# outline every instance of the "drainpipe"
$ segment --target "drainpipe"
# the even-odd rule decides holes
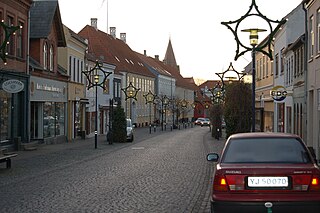
[[[27,92],[27,96],[26,100],[27,104],[27,108],[26,111],[28,112],[26,116],[26,129],[27,127],[26,136],[27,142],[28,144],[31,140],[30,130],[31,128],[31,111],[30,92],[30,74],[29,70],[30,62],[30,7],[28,13],[28,18],[27,25],[28,23],[27,36],[27,47],[26,52],[27,56],[26,63],[26,73],[28,77],[28,82],[27,87],[28,85]],[[34,3],[32,1],[31,8]]]
[[[308,115],[307,111],[308,103],[307,105],[308,97],[308,54],[308,21],[307,10],[305,7],[307,1],[305,0],[301,2],[301,4],[305,14],[305,28],[304,55],[304,94],[305,92],[304,99],[304,123],[305,123],[303,131],[303,140],[309,145],[311,145],[310,142],[312,140],[308,141],[308,137],[311,138],[313,137],[310,134],[309,136],[307,135],[308,125],[307,121]]]

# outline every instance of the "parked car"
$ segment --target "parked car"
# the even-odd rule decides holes
[[[200,123],[201,127],[206,126],[210,126],[211,123],[209,118],[204,118],[203,121],[202,119]]]
[[[238,133],[230,136],[226,142],[220,158],[217,153],[211,153],[207,155],[207,161],[217,162],[214,173],[211,200],[211,212],[219,213],[236,212],[297,212],[320,213],[320,170],[314,157],[299,136],[282,133]]]
[[[196,125],[201,125],[201,121],[205,120],[203,119],[205,118],[199,118],[193,123]]]
[[[134,138],[134,129],[135,125],[133,124],[132,123],[131,119],[126,119],[127,125],[126,129],[127,135],[127,141],[132,142],[133,142]]]

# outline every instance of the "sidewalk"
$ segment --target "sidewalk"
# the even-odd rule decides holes
[[[78,138],[73,140],[66,143],[52,144],[46,145],[48,144],[39,144],[35,150],[27,151],[28,150],[18,151],[12,151],[18,154],[18,156],[12,159],[12,168],[14,168],[14,162],[17,160],[32,158],[33,157],[61,151],[66,150],[95,150],[95,136],[88,138],[84,139]],[[171,128],[164,129],[162,132],[161,127],[157,126],[156,130],[152,127],[151,135],[149,127],[140,127],[134,129],[135,137],[132,143],[126,142],[128,143],[113,143],[111,146],[106,139],[106,135],[98,135],[97,150],[104,150],[108,149],[110,150],[115,148],[119,148],[133,144],[146,139],[154,137],[160,134],[164,134],[167,132],[171,132]],[[172,131],[180,131],[176,129]],[[2,166],[0,163],[0,169]]]

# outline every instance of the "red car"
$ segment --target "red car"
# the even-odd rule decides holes
[[[218,154],[214,153],[207,154],[207,160],[217,162],[214,173],[211,200],[211,212],[217,213],[240,212],[264,213],[291,212],[320,213],[320,170],[314,157],[299,136],[281,133],[241,133],[230,136],[226,142],[220,159]]]

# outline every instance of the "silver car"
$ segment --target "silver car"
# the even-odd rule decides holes
[[[130,119],[126,119],[127,125],[126,129],[127,135],[127,141],[132,142],[133,142],[134,138],[134,127],[136,127],[132,124],[132,120]]]

